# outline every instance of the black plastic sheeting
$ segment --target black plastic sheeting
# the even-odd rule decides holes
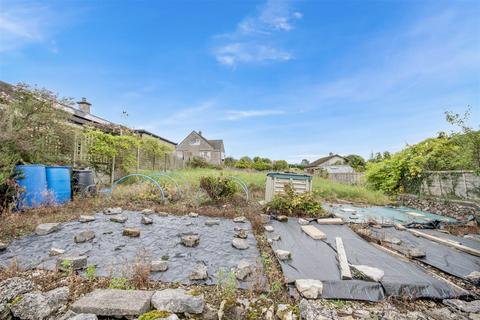
[[[322,281],[324,285],[322,298],[378,301],[391,296],[414,298],[430,298],[441,299],[465,296],[469,295],[467,291],[458,289],[446,282],[433,277],[417,266],[373,246],[361,238],[346,225],[319,225],[315,222],[310,222],[327,235],[327,240],[314,240],[302,231],[296,219],[290,218],[288,222],[271,221],[271,224],[274,228],[274,232],[268,235],[270,237],[276,234],[280,235],[281,240],[272,242],[273,250],[280,249],[290,251],[292,256],[291,260],[285,262],[279,261],[285,276],[290,283],[297,279],[314,279]],[[355,264],[366,265],[378,268],[384,271],[385,275],[379,283],[360,280],[341,280],[336,254],[335,236],[342,238],[349,264]]]
[[[465,279],[467,275],[475,271],[480,271],[480,258],[439,243],[420,237],[418,237],[407,231],[396,230],[394,227],[385,227],[380,229],[371,228],[372,236],[377,239],[383,240],[387,237],[401,239],[401,244],[394,244],[388,243],[387,245],[393,249],[402,253],[406,252],[410,249],[415,248],[422,250],[426,253],[426,256],[421,258],[414,258],[449,274]],[[480,245],[477,241],[454,236],[433,230],[421,230],[421,232],[427,233],[439,237],[456,241],[473,248],[479,249]]]
[[[137,261],[147,262],[153,260],[159,260],[167,256],[169,268],[166,272],[159,272],[151,273],[151,279],[172,282],[190,283],[188,277],[197,263],[202,263],[207,266],[209,279],[198,283],[212,284],[216,283],[215,275],[221,268],[227,272],[236,267],[239,261],[243,259],[248,261],[261,273],[261,262],[256,240],[252,232],[250,222],[236,223],[229,219],[218,218],[179,216],[172,215],[163,217],[153,214],[148,216],[155,221],[150,225],[141,224],[142,214],[135,212],[124,212],[120,215],[128,216],[128,221],[124,224],[109,221],[112,215],[96,214],[96,220],[88,223],[72,222],[62,224],[60,230],[44,236],[33,235],[14,240],[5,251],[0,252],[0,266],[8,266],[15,257],[21,269],[30,269],[37,268],[49,270],[54,270],[58,257],[49,257],[49,252],[52,247],[66,250],[64,256],[84,254],[88,256],[88,265],[96,265],[96,276],[130,277],[133,272],[133,267]],[[235,232],[234,227],[248,229],[247,241],[249,248],[245,250],[239,250],[233,247],[231,243]],[[181,234],[196,233],[200,235],[200,244],[195,247],[186,247],[180,244]],[[77,233],[90,229],[96,233],[96,237],[91,241],[84,243],[76,244],[73,239]],[[122,230],[126,227],[140,228],[141,236],[137,238],[122,236]],[[219,225],[205,226],[205,220],[218,219]],[[239,287],[248,287],[254,279],[240,282]],[[261,274],[258,278],[265,278]]]

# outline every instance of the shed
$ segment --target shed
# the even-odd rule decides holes
[[[276,194],[280,194],[284,192],[284,188],[286,184],[292,183],[295,194],[296,193],[312,192],[312,176],[307,174],[286,173],[276,172],[271,172],[267,173],[267,177],[265,195],[265,201],[270,202]]]

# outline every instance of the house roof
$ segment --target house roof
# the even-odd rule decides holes
[[[178,144],[174,142],[164,138],[146,130],[142,129],[137,129],[133,131],[138,134],[145,134],[151,136],[168,143],[175,145],[177,145]]]
[[[337,154],[332,154],[334,155],[331,155],[324,157],[318,159],[306,166],[306,168],[315,167],[322,164],[323,163],[335,157],[339,157],[345,160],[346,160],[345,158]]]
[[[219,150],[224,152],[224,145],[223,140],[219,139],[221,140],[207,140],[207,141],[214,149],[215,150]]]

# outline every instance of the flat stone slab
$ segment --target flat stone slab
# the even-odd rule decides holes
[[[152,304],[156,309],[176,313],[184,313],[199,314],[203,312],[204,306],[204,298],[203,294],[198,295],[183,289],[164,289],[166,290],[156,291],[155,293],[151,298]]]
[[[35,232],[37,235],[41,236],[46,235],[59,230],[60,228],[60,223],[44,223],[46,224],[41,224],[36,227]]]
[[[321,225],[340,225],[344,224],[344,221],[340,218],[324,218],[320,219],[317,219],[317,223]]]
[[[91,313],[100,316],[110,316],[114,317],[131,316],[138,316],[150,310],[151,299],[154,292],[150,291],[132,290],[104,289],[97,289],[78,300],[71,306],[71,310],[77,313]]]
[[[303,225],[305,226],[301,226],[302,231],[304,232],[312,238],[312,239],[317,240],[323,240],[327,238],[326,234],[319,230],[319,229],[312,225]]]

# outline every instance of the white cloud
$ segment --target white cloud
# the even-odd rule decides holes
[[[0,13],[0,52],[5,52],[10,51],[31,43],[43,43],[51,47],[53,53],[58,50],[56,43],[49,38],[53,33],[53,25],[56,19],[51,9],[44,5],[37,3],[22,2],[22,3],[3,1]]]
[[[233,67],[239,64],[287,61],[293,59],[293,54],[287,50],[280,47],[277,41],[281,34],[293,30],[295,21],[300,19],[304,16],[299,12],[291,10],[289,1],[268,0],[265,4],[258,9],[255,15],[244,18],[237,26],[235,31],[230,33],[219,35],[214,37],[217,42],[213,50],[216,60],[221,64]]]
[[[225,120],[238,120],[246,118],[257,117],[261,117],[275,115],[281,115],[285,114],[285,111],[281,110],[258,110],[240,111],[230,110],[232,111],[227,111],[226,114]]]

